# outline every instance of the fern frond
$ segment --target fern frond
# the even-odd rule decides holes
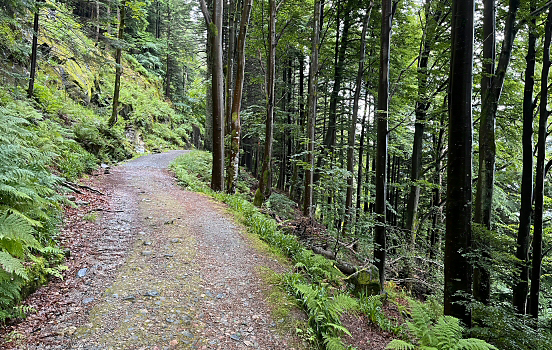
[[[27,274],[20,260],[14,257],[8,253],[4,251],[0,251],[0,267],[7,272],[14,274],[25,279],[28,279]]]
[[[467,338],[469,339],[461,339],[458,343],[455,349],[460,350],[499,350],[494,346],[490,344],[489,344],[483,340],[479,339],[471,338]]]
[[[399,350],[412,350],[416,349],[416,346],[412,344],[402,340],[398,339],[394,339],[387,345],[386,349]]]
[[[325,334],[323,335],[324,341],[324,343],[326,347],[326,350],[345,350],[346,348],[341,338],[337,337],[328,336]]]

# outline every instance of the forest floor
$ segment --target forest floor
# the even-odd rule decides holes
[[[61,237],[62,245],[72,250],[64,280],[56,279],[30,296],[24,303],[37,310],[24,321],[3,331],[12,341],[1,346],[22,349],[170,349],[174,348],[215,349],[287,349],[306,348],[295,335],[295,322],[304,316],[298,309],[279,319],[270,301],[271,289],[278,288],[267,282],[267,271],[282,272],[290,269],[285,261],[267,251],[258,240],[236,224],[224,206],[203,195],[182,190],[166,169],[170,162],[184,150],[141,157],[111,169],[108,174],[101,174],[83,182],[105,194],[75,194],[77,207],[67,209],[64,229]]]

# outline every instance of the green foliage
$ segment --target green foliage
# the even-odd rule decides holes
[[[290,220],[295,218],[295,208],[297,208],[297,204],[291,200],[285,195],[279,193],[273,192],[269,198],[262,206],[274,212],[277,216],[286,220]]]
[[[393,323],[385,314],[383,310],[382,295],[361,295],[358,302],[359,304],[359,311],[366,315],[372,323],[376,325],[385,331],[398,335],[402,334],[404,330],[402,325],[397,323]]]
[[[465,339],[461,337],[464,330],[458,319],[450,316],[441,316],[435,321],[424,305],[418,302],[412,302],[411,307],[412,321],[407,322],[408,328],[416,340],[418,346],[399,339],[394,339],[388,344],[387,349],[404,350],[416,349],[429,350],[460,350],[464,349],[469,350],[498,350],[495,346],[489,344],[483,340],[474,338]]]

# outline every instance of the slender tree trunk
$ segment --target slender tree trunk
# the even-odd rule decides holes
[[[467,305],[472,289],[472,266],[467,255],[471,252],[472,238],[471,216],[472,204],[472,82],[473,60],[474,24],[474,0],[453,0],[452,6],[452,29],[449,113],[449,131],[447,177],[447,195],[446,222],[444,308],[444,313],[458,318],[469,327],[471,326],[471,311]]]
[[[213,5],[213,14],[212,19],[209,13],[206,5],[205,0],[200,0],[201,7],[206,23],[207,28],[210,33],[207,37],[210,39],[212,62],[211,68],[212,84],[212,125],[213,135],[212,139],[213,153],[213,159],[211,187],[215,191],[220,191],[224,190],[224,95],[223,84],[224,86],[222,55],[222,23],[223,11],[222,0],[214,0]]]
[[[171,3],[167,2],[167,20],[168,18],[167,25],[167,45],[166,68],[166,78],[165,80],[166,84],[165,97],[170,100],[170,96],[171,72],[170,60],[171,54],[170,50],[171,30],[171,24],[172,26],[171,17],[171,11],[170,4]]]
[[[34,14],[33,29],[32,45],[31,60],[31,64],[29,84],[27,94],[29,98],[32,98],[34,90],[35,77],[36,73],[37,57],[37,46],[39,26],[39,9],[38,6]]]
[[[373,2],[371,2],[366,12],[364,19],[362,32],[359,59],[359,65],[356,80],[356,86],[353,101],[353,111],[351,123],[348,134],[347,163],[347,170],[349,173],[347,180],[347,189],[345,206],[346,210],[345,217],[343,225],[342,234],[346,236],[349,223],[351,223],[354,215],[352,212],[353,202],[354,158],[354,151],[357,119],[358,117],[359,103],[364,73],[366,37],[366,33],[370,18],[371,11],[373,6]],[[359,169],[363,167],[359,162]]]
[[[98,0],[96,0],[96,34],[95,41],[97,42],[99,41],[100,31],[100,1]]]
[[[366,124],[367,111],[369,106],[368,103],[368,89],[365,89],[364,103],[364,107],[363,116],[361,124],[361,134],[359,144],[359,154],[358,167],[357,178],[356,201],[356,220],[358,220],[360,216],[361,202],[363,183],[363,165],[364,147]]]
[[[109,119],[108,123],[111,127],[116,124],[118,120],[118,109],[120,89],[120,81],[122,73],[123,68],[121,62],[122,49],[124,33],[125,20],[126,0],[123,0],[120,6],[119,13],[118,38],[118,45],[116,49],[116,69],[113,101],[111,118]]]
[[[318,61],[320,34],[321,6],[320,0],[315,0],[314,7],[311,59],[309,71],[308,119],[307,134],[307,161],[308,167],[305,171],[305,182],[303,210],[303,214],[309,217],[313,217],[313,192],[314,162],[314,148],[315,126],[317,111],[317,101],[318,97],[317,93],[318,81]]]
[[[409,194],[406,215],[406,228],[411,234],[410,243],[413,247],[416,237],[415,233],[416,231],[415,227],[420,195],[420,188],[417,183],[420,177],[420,172],[422,164],[423,142],[426,115],[430,105],[427,88],[429,75],[428,67],[428,63],[434,38],[434,33],[439,14],[433,16],[430,14],[431,4],[431,0],[426,0],[425,6],[426,22],[424,33],[421,46],[422,50],[418,64],[418,96],[415,111],[416,117],[412,156],[410,179],[412,183]]]
[[[520,0],[510,0],[508,15],[505,26],[504,38],[498,66],[494,71],[495,51],[495,0],[485,0],[484,17],[484,60],[484,72],[482,80],[482,101],[479,138],[479,168],[477,189],[475,201],[475,213],[474,222],[481,225],[486,230],[491,230],[492,202],[493,194],[496,151],[495,138],[495,123],[498,104],[503,87],[506,71],[510,60],[514,39],[517,32],[515,21],[518,9],[520,5]],[[483,233],[474,237],[482,249],[480,261],[476,266],[474,277],[474,295],[475,299],[486,304],[490,302],[491,285],[489,267],[491,258],[490,253],[490,240],[487,233],[477,230],[477,232]]]
[[[254,200],[254,204],[259,208],[264,201],[270,197],[272,184],[272,163],[273,126],[275,95],[275,60],[276,38],[275,32],[276,16],[276,0],[269,0],[270,11],[269,30],[269,47],[267,69],[267,111],[265,135],[265,148],[263,165],[259,185]]]
[[[225,117],[225,125],[226,129],[225,134],[231,134],[232,125],[232,101],[233,97],[232,90],[233,79],[234,61],[235,28],[235,18],[237,10],[236,7],[235,0],[230,0],[230,3],[228,7],[228,46],[227,55],[226,78],[226,94]]]
[[[529,253],[531,222],[533,190],[533,114],[535,106],[533,100],[535,66],[536,60],[536,16],[533,16],[528,26],[529,37],[528,40],[528,52],[526,58],[525,82],[523,104],[523,131],[522,142],[523,156],[521,194],[520,203],[521,201],[516,257],[519,260],[516,264],[517,273],[519,277],[513,289],[513,305],[517,312],[522,315],[526,314],[527,295],[529,287],[528,283],[529,279]],[[530,13],[536,9],[536,0],[531,0]]]
[[[546,156],[546,145],[548,113],[547,107],[548,97],[548,82],[550,63],[550,48],[552,32],[552,10],[549,10],[546,23],[545,32],[545,38],[543,50],[543,65],[541,77],[541,89],[540,108],[539,125],[537,147],[537,156],[535,186],[535,191],[534,195],[535,199],[534,228],[532,248],[532,261],[530,295],[530,315],[536,320],[538,319],[539,307],[540,284],[542,256],[543,221],[544,199],[544,178],[545,174],[544,167]]]
[[[237,52],[238,56],[237,65],[237,72],[234,90],[233,91],[233,97],[231,115],[231,132],[230,159],[227,171],[227,189],[228,193],[235,193],[237,182],[241,129],[240,110],[243,91],[243,87],[245,66],[245,44],[248,26],[253,0],[245,0],[243,7],[241,18],[240,29],[237,44]]]
[[[382,0],[382,18],[381,35],[380,58],[380,67],[378,97],[377,145],[376,164],[376,193],[375,210],[376,216],[374,256],[375,264],[379,271],[379,279],[382,291],[384,290],[386,249],[386,211],[387,175],[388,135],[389,72],[390,54],[390,44],[392,20],[392,4],[391,0]]]
[[[324,147],[317,161],[317,169],[319,169],[323,166],[324,158],[327,154],[331,155],[336,144],[336,138],[337,134],[336,130],[337,118],[337,110],[343,77],[345,65],[346,51],[349,43],[348,39],[349,31],[351,24],[351,17],[352,7],[351,2],[347,2],[345,6],[345,11],[341,39],[341,43],[337,51],[337,41],[336,44],[336,57],[332,92],[330,98],[330,102],[328,118],[328,125],[324,139]],[[314,182],[318,182],[320,176],[318,170],[315,174]]]

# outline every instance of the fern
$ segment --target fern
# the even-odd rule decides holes
[[[422,303],[414,302],[412,305],[412,313],[411,311],[412,320],[407,323],[410,330],[416,339],[418,346],[412,343],[397,339],[392,340],[386,348],[398,350],[412,350],[416,349],[425,350],[497,350],[497,348],[480,339],[471,338],[467,339],[462,339],[462,334],[464,330],[458,319],[451,316],[441,316],[435,323],[429,312]]]

